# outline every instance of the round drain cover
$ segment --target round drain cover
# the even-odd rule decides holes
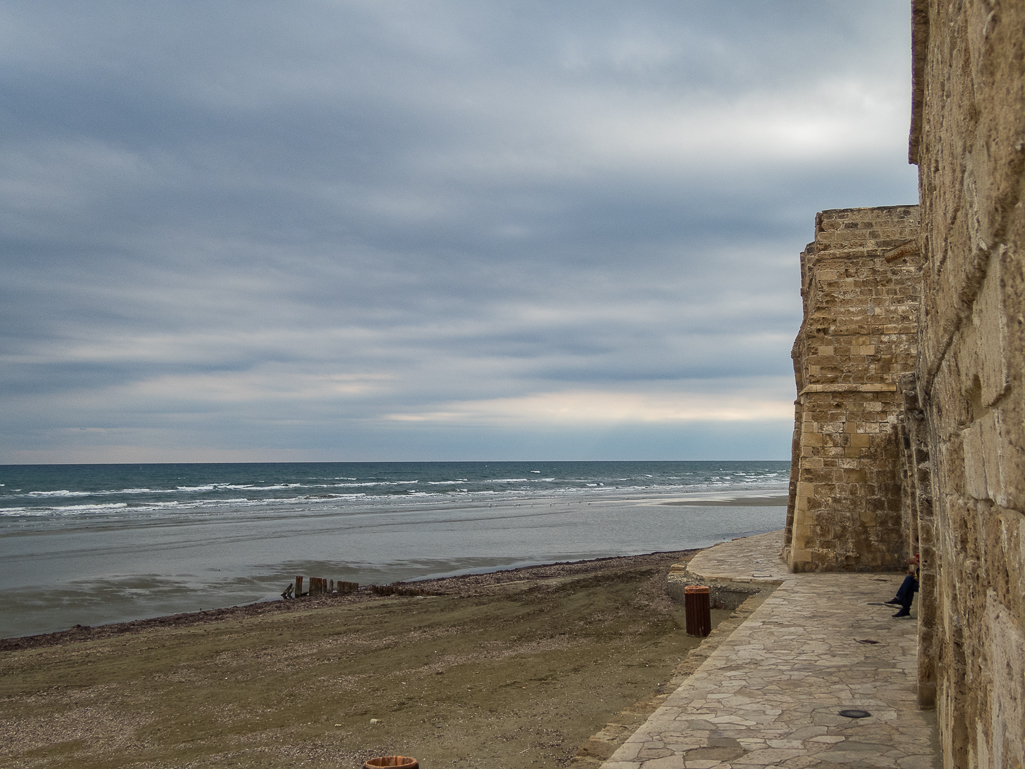
[[[839,711],[839,715],[850,718],[863,718],[871,716],[870,712],[862,710],[853,709],[851,710],[845,710]]]

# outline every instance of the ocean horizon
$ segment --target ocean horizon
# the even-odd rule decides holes
[[[451,576],[549,563],[706,547],[721,541],[783,527],[790,461],[565,462],[423,462],[213,463],[86,465],[0,465],[0,637],[12,637],[276,599],[296,574],[370,584]]]

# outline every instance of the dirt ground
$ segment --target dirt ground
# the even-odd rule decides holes
[[[670,565],[692,557],[691,551],[547,566],[415,584],[437,595],[326,597],[288,601],[0,642],[0,764],[7,767],[105,769],[128,767],[302,767],[358,769],[367,757],[398,754],[416,757],[426,769],[566,767],[588,741],[622,710],[653,710],[678,665],[701,640],[686,635],[684,610],[668,601],[665,578]],[[713,610],[713,626],[731,613]]]

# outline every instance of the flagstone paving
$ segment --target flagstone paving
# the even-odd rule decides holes
[[[917,619],[893,619],[894,608],[881,603],[894,595],[902,574],[791,574],[779,558],[782,531],[720,544],[696,556],[687,567],[690,574],[704,580],[776,581],[782,584],[606,762],[602,769],[756,769],[760,767],[789,767],[795,769],[859,769],[864,768],[933,769],[939,766],[934,712],[918,710],[916,690]],[[868,717],[853,718],[839,714],[845,710],[868,711]]]

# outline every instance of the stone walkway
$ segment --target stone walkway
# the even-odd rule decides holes
[[[916,694],[916,620],[893,619],[894,608],[879,603],[893,596],[902,576],[894,574],[791,574],[779,559],[782,531],[717,545],[693,558],[687,570],[704,580],[777,581],[783,583],[606,762],[602,769],[754,769],[758,767],[841,769],[888,767],[899,769],[932,769],[939,766],[934,712],[918,710]],[[850,718],[839,714],[844,710],[869,711],[868,717]]]

